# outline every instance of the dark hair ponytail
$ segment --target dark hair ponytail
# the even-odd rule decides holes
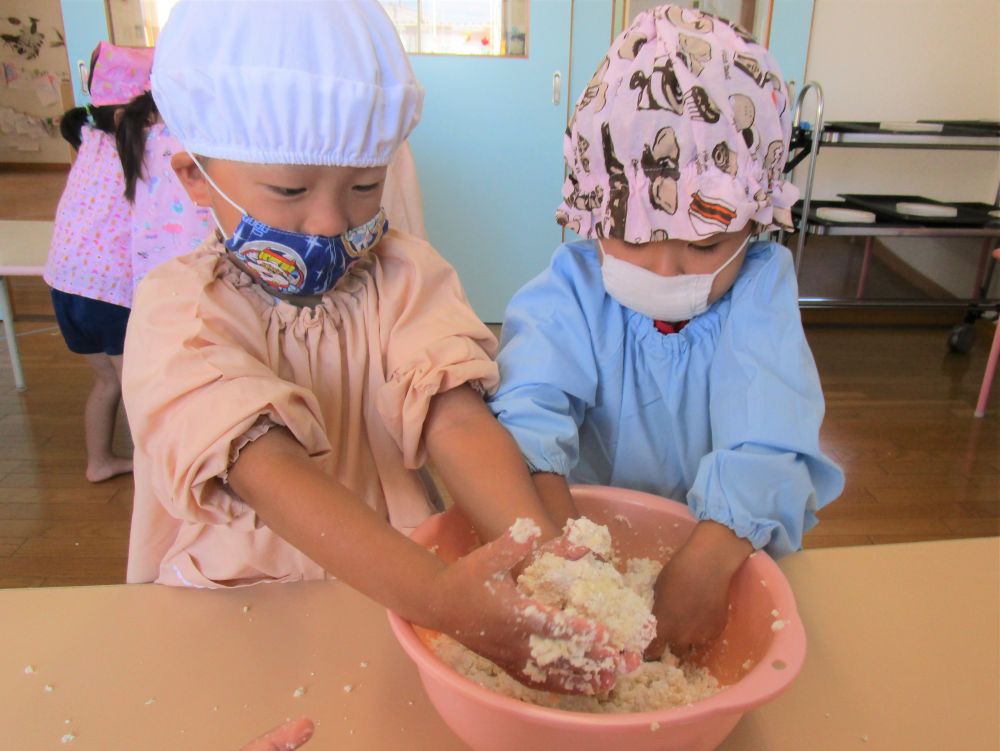
[[[148,128],[155,122],[158,111],[150,91],[146,92],[131,100],[125,107],[117,127],[116,138],[119,157],[122,165],[125,182],[125,196],[128,201],[134,202],[137,182],[142,176],[144,154]]]
[[[111,135],[115,134],[115,111],[121,108],[114,105],[98,106],[89,105],[85,107],[76,107],[66,112],[60,120],[60,132],[63,138],[72,145],[74,149],[79,150],[82,142],[81,132],[84,125],[90,124],[94,127]]]
[[[89,122],[89,113],[87,107],[78,107],[65,112],[60,122],[60,133],[65,140],[72,145],[74,149],[79,150],[82,141],[81,136],[81,132],[83,125]]]

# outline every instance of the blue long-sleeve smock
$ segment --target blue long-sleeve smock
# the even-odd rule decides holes
[[[816,523],[816,511],[837,497],[843,489],[843,473],[821,452],[818,437],[825,406],[816,367],[802,328],[790,251],[775,243],[753,243],[732,289],[678,333],[662,335],[647,316],[626,308],[607,294],[603,285],[596,242],[567,243],[555,251],[550,267],[515,294],[506,311],[498,360],[502,382],[489,403],[501,423],[512,433],[532,471],[558,473],[573,483],[614,485],[686,501],[697,520],[715,520],[776,557],[801,548],[802,534]]]

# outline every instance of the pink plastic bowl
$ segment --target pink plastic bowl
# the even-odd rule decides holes
[[[760,552],[749,559],[733,581],[730,619],[723,634],[706,652],[705,663],[725,687],[717,694],[693,705],[642,713],[604,715],[571,712],[532,705],[491,692],[459,674],[438,659],[422,640],[429,634],[390,612],[390,625],[404,650],[416,664],[427,694],[446,724],[475,751],[606,751],[613,748],[634,751],[702,751],[716,748],[736,725],[743,713],[772,699],[786,689],[801,669],[805,657],[806,639],[789,584],[772,558]],[[630,557],[659,557],[662,546],[680,547],[696,524],[685,505],[648,494],[607,487],[575,486],[572,493],[581,514],[610,527],[618,553]],[[462,556],[476,545],[476,538],[466,519],[455,508],[424,521],[413,533],[412,538],[426,546],[438,545],[438,555],[449,562]],[[772,626],[779,619],[785,626],[775,631]]]

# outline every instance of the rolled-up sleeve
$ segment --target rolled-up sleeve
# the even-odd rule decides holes
[[[568,475],[579,461],[579,430],[587,411],[595,403],[598,385],[598,373],[585,306],[588,286],[584,280],[573,281],[573,271],[567,255],[558,256],[550,268],[519,291],[512,299],[506,312],[498,361],[501,381],[499,389],[490,399],[490,407],[503,425],[513,436],[532,471]]]
[[[819,432],[824,412],[824,402],[817,370],[802,328],[794,272],[789,252],[781,248],[759,273],[733,289],[732,311],[723,327],[709,375],[712,451],[701,460],[687,500],[697,519],[719,521],[767,552],[778,557],[800,549],[804,532],[817,523],[816,512],[843,492],[843,473],[819,448]]]
[[[236,293],[220,291],[210,271],[215,261],[210,255],[193,260],[190,273],[205,280],[205,285],[177,283],[153,273],[140,284],[126,339],[122,392],[137,452],[146,457],[144,475],[153,493],[171,516],[187,523],[253,525],[255,516],[221,481],[229,467],[232,446],[263,418],[287,428],[311,456],[330,451],[318,402],[310,391],[280,378],[267,361],[264,326],[250,305]]]
[[[495,389],[498,379],[496,364],[493,359],[497,341],[470,306],[454,270],[428,244],[416,242],[409,246],[408,254],[385,257],[379,269],[379,335],[385,382],[377,388],[376,406],[383,423],[402,453],[405,466],[412,469],[422,466],[426,459],[424,427],[431,401],[434,396],[467,383],[483,394]]]

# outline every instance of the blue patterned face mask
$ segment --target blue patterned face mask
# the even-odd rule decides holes
[[[238,257],[250,275],[273,292],[288,295],[320,295],[330,290],[346,272],[349,265],[367,253],[380,241],[389,226],[382,208],[366,223],[336,236],[309,235],[275,228],[250,216],[244,209],[230,199],[211,179],[196,158],[192,156],[199,169],[215,190],[243,216],[233,235],[225,239],[225,246]],[[212,210],[212,215],[224,237],[225,233]]]

